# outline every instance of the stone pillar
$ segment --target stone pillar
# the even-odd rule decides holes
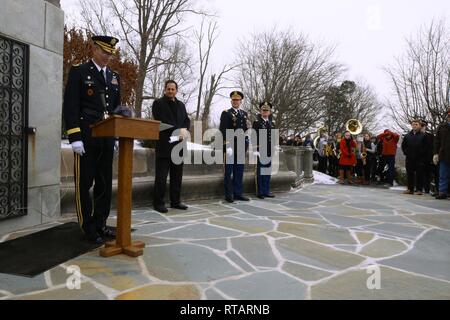
[[[44,0],[54,5],[59,8],[60,8],[60,0]]]
[[[26,216],[0,221],[0,234],[47,222],[60,217],[60,193],[61,123],[63,72],[63,39],[64,13],[59,7],[59,0],[50,1],[38,0],[1,0],[0,19],[0,35],[29,45],[28,126],[36,128],[35,135],[29,136],[28,145],[28,208]]]
[[[314,181],[313,168],[313,154],[314,150],[310,147],[306,147],[305,149],[304,147],[303,158],[303,162],[302,160],[304,174],[303,176],[304,182],[308,183],[312,183]]]
[[[286,163],[289,171],[292,171],[296,173],[296,180],[293,187],[299,187],[304,183],[302,182],[307,182],[311,180],[311,176],[308,176],[308,181],[305,181],[303,173],[305,169],[305,157],[307,158],[309,154],[307,148],[302,147],[282,146],[283,153],[285,154],[286,159]],[[312,166],[311,168],[311,175],[312,173]],[[312,158],[311,161],[312,164]]]

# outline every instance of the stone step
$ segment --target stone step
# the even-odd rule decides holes
[[[187,175],[183,177],[182,196],[182,201],[201,200],[215,198],[219,199],[223,197],[224,193],[223,180],[223,174],[215,174],[211,175]],[[151,204],[153,198],[154,180],[153,176],[133,178],[133,189],[132,196],[133,206],[138,207]],[[75,213],[75,188],[73,182],[65,182],[61,184],[61,214]],[[289,171],[280,171],[275,175],[271,177],[271,191],[278,192],[289,191],[296,179],[296,173]],[[247,171],[244,175],[244,193],[251,196],[255,194],[255,174]],[[112,208],[115,208],[117,203],[117,180],[113,180],[113,189]],[[166,190],[166,204],[169,200],[168,198],[169,192],[169,178]]]

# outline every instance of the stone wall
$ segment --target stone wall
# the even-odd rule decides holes
[[[63,42],[64,12],[59,8],[59,1],[27,0],[0,0],[0,35],[25,43],[29,45],[29,126],[37,128],[35,136],[29,136],[28,150],[28,212],[26,216],[0,221],[0,234],[47,222],[60,216],[60,149],[62,94]]]
[[[183,200],[194,200],[221,199],[223,196],[223,166],[218,164],[214,165],[199,164],[201,165],[187,164],[184,167],[182,197]],[[154,181],[154,167],[155,157],[153,149],[135,149],[133,161],[133,206],[137,207],[150,204],[152,200]],[[75,213],[75,193],[73,179],[73,154],[71,149],[63,148],[61,151],[61,207],[62,213]],[[272,191],[279,192],[288,191],[298,182],[297,179],[301,174],[294,171],[298,168],[290,164],[298,162],[294,158],[297,154],[290,155],[284,152],[279,153],[278,173],[273,175],[271,181],[271,187]],[[255,195],[255,165],[246,164],[245,168],[244,181],[244,192],[249,195]],[[113,196],[112,207],[116,206],[117,180],[113,181]],[[114,177],[117,178],[118,157],[115,154],[114,163]],[[203,151],[193,151],[191,154],[193,160],[195,156],[194,153],[200,153]]]

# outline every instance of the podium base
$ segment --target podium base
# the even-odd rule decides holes
[[[108,242],[104,245],[106,246],[100,250],[100,256],[105,257],[109,257],[114,256],[119,254],[123,254],[127,255],[131,257],[137,257],[143,255],[143,248],[145,248],[145,243],[140,241],[136,241],[131,244],[130,246],[124,247],[119,246],[116,242],[112,241],[114,242]]]

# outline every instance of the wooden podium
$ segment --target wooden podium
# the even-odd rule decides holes
[[[117,255],[122,253],[133,257],[137,257],[143,254],[143,250],[145,243],[139,241],[131,242],[131,220],[132,198],[132,181],[133,151],[134,139],[146,139],[155,140],[159,139],[160,121],[148,120],[133,118],[127,118],[119,116],[113,116],[92,126],[92,136],[97,137],[119,137],[119,153],[118,176],[118,194],[117,217],[117,234],[116,241],[106,243],[104,248],[101,249],[100,256],[107,257]]]

